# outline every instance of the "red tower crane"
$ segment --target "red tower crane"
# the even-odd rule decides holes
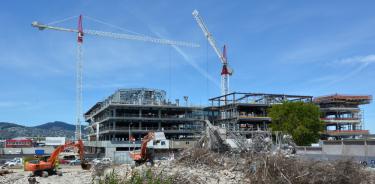
[[[202,30],[205,36],[214,50],[216,54],[219,58],[222,64],[221,77],[221,95],[224,95],[228,94],[229,90],[229,76],[233,75],[233,71],[229,66],[226,51],[226,46],[224,45],[222,54],[216,45],[216,44],[215,40],[212,35],[209,31],[202,18],[197,10],[194,10],[192,13],[193,16]],[[226,101],[224,98],[224,102],[226,103]]]
[[[83,63],[82,54],[82,49],[83,39],[84,35],[91,35],[118,39],[135,40],[139,41],[150,42],[159,44],[174,45],[188,47],[199,47],[199,45],[194,43],[164,39],[156,38],[151,37],[142,35],[134,35],[130,34],[118,33],[107,32],[95,30],[83,29],[83,17],[84,16],[80,15],[78,21],[78,29],[73,29],[42,24],[36,21],[32,22],[32,26],[37,28],[40,30],[44,30],[46,29],[67,32],[71,32],[79,34],[77,40],[78,45],[77,54],[76,80],[76,133],[75,137],[77,141],[81,139],[81,128],[82,106],[82,67]]]

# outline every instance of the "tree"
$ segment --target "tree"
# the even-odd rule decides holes
[[[297,145],[304,146],[309,145],[318,141],[320,137],[320,131],[322,131],[324,127],[323,123],[320,119],[320,109],[315,105],[311,103],[297,102],[284,102],[283,104],[273,105],[269,110],[268,114],[272,119],[271,127],[273,131],[282,131],[288,133],[292,136],[294,140]]]

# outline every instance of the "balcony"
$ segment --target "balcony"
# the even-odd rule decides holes
[[[132,120],[151,121],[195,121],[203,119],[201,118],[203,117],[195,116],[191,115],[193,114],[183,115],[162,115],[159,117],[158,115],[152,114],[142,114],[142,116],[139,116],[139,114],[120,114],[116,116],[107,116],[100,118],[95,118],[95,122],[103,122],[109,120]]]
[[[362,121],[358,118],[321,118],[321,120],[325,122],[327,124],[337,124],[346,123],[344,124],[351,123],[359,123]]]
[[[270,117],[262,116],[248,116],[242,115],[238,117],[240,118],[238,119],[245,121],[271,121],[271,118]]]
[[[347,136],[354,135],[365,135],[369,134],[369,130],[328,130],[324,132],[326,133],[325,134],[332,136],[342,136],[349,135]]]
[[[135,133],[146,133],[152,131],[161,131],[167,133],[198,133],[203,131],[203,127],[201,128],[179,128],[165,127],[161,127],[160,129],[157,127],[143,127],[139,128],[131,127],[130,129],[127,127],[116,127],[115,129],[109,128],[103,128],[99,129],[101,134],[104,133],[128,133],[129,131]]]
[[[90,147],[107,147],[105,148],[112,147],[140,147],[141,145],[141,141],[129,142],[131,141],[85,141],[84,144],[85,146]]]

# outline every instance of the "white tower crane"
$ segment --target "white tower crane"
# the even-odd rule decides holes
[[[219,58],[222,64],[221,79],[221,94],[222,96],[228,94],[229,90],[229,76],[233,74],[233,70],[229,67],[227,58],[226,53],[226,46],[224,45],[223,49],[223,53],[221,53],[219,49],[217,47],[214,39],[212,35],[209,31],[203,20],[196,9],[192,13],[193,16],[202,30],[205,36],[214,50],[216,54]],[[226,103],[226,101],[224,98],[224,103]]]
[[[77,40],[78,44],[77,59],[76,82],[76,126],[75,139],[77,140],[81,139],[81,117],[83,116],[82,111],[82,66],[83,62],[82,57],[82,49],[83,37],[85,34],[118,39],[122,39],[142,41],[155,43],[160,44],[173,45],[189,47],[199,47],[199,45],[194,43],[179,41],[170,40],[150,37],[141,35],[134,35],[128,34],[107,32],[94,30],[89,30],[87,29],[83,30],[82,21],[82,15],[80,15],[78,22],[78,29],[73,29],[53,26],[42,24],[36,21],[32,22],[32,26],[38,28],[39,30],[43,30],[47,29],[59,31],[77,33],[79,38]]]

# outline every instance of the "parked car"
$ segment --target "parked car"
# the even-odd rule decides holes
[[[92,160],[93,165],[95,165],[99,163],[106,164],[111,164],[112,162],[111,158],[96,158]]]
[[[8,167],[21,166],[22,166],[22,158],[15,158],[6,162],[5,163],[4,165]]]
[[[69,164],[71,160],[59,159],[59,163],[62,164]]]
[[[101,162],[101,159],[100,158],[96,158],[91,161],[93,165],[95,165]]]
[[[80,159],[76,159],[71,161],[70,160],[69,165],[77,165],[81,164],[81,160]]]
[[[73,155],[65,155],[67,156],[63,156],[63,157],[59,159],[60,164],[69,164],[71,161],[76,159],[77,158]]]

